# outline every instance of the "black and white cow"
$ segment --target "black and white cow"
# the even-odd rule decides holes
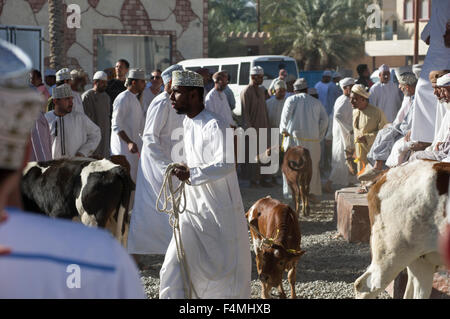
[[[99,160],[77,158],[73,159],[64,159],[40,163],[30,162],[24,170],[21,185],[21,191],[25,210],[39,213],[54,217],[77,220],[88,226],[107,228],[124,246],[129,223],[128,211],[130,204],[130,198],[135,185],[125,167],[114,163],[112,161],[120,163],[122,159],[107,159]]]

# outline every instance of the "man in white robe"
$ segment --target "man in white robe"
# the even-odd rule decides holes
[[[371,148],[367,156],[368,161],[372,167],[366,170],[357,178],[361,181],[368,181],[373,179],[377,176],[382,173],[385,168],[385,164],[391,153],[396,141],[404,137],[410,133],[412,121],[413,105],[415,90],[417,82],[417,78],[415,74],[411,72],[405,72],[399,76],[399,86],[404,94],[404,102],[395,121],[379,131]]]
[[[180,164],[173,173],[182,181],[190,180],[190,185],[186,185],[186,211],[180,215],[180,234],[190,275],[190,282],[193,288],[191,297],[202,299],[250,299],[251,261],[248,230],[244,215],[244,210],[234,163],[234,150],[233,143],[227,143],[225,139],[228,124],[219,119],[215,114],[203,108],[203,82],[201,76],[191,71],[174,71],[173,76],[171,101],[178,114],[187,114],[184,123],[184,148],[186,152],[186,166]],[[184,290],[191,291],[184,284],[178,259],[176,243],[172,237],[160,274],[160,299],[183,299],[188,297]]]
[[[156,208],[157,199],[162,186],[165,170],[172,161],[171,153],[174,146],[179,143],[177,136],[172,139],[172,133],[176,130],[182,130],[184,115],[178,115],[173,108],[170,100],[172,72],[178,70],[183,70],[183,66],[173,65],[162,73],[165,86],[165,91],[159,95],[152,101],[146,120],[143,136],[143,143],[141,157],[139,161],[136,189],[135,201],[131,218],[128,240],[128,252],[135,255],[148,254],[165,254],[172,236],[172,229],[169,223],[168,215],[158,212]],[[176,187],[178,181],[174,176],[173,181]]]
[[[227,74],[224,72],[216,72],[212,77],[215,85],[213,89],[206,95],[205,102],[205,108],[209,111],[214,113],[221,117],[230,127],[237,127],[233,119],[231,109],[229,105],[227,97],[224,91],[227,85]]]
[[[382,64],[379,69],[379,75],[380,81],[373,85],[370,89],[370,96],[369,103],[378,107],[383,111],[385,115],[388,122],[391,123],[394,121],[401,106],[402,102],[402,96],[401,92],[396,84],[391,81],[391,75],[389,66]]]
[[[279,72],[279,76],[272,81],[268,89],[269,94],[270,96],[274,96],[275,94],[276,88],[275,90],[275,85],[279,80],[286,81],[288,76],[288,73],[286,69],[280,69]]]
[[[72,90],[67,83],[57,87],[53,91],[53,98],[55,106],[54,110],[46,113],[45,116],[49,124],[52,141],[52,159],[76,157],[88,157],[92,155],[98,146],[101,140],[101,135],[100,128],[91,121],[84,113],[76,112],[72,112],[73,107],[72,96]]]
[[[450,15],[450,1],[446,0],[432,0],[431,17],[427,27],[430,33],[421,37],[426,39],[429,35],[430,45],[422,69],[419,81],[418,80],[413,118],[411,140],[427,143],[432,143],[434,138],[435,128],[437,98],[433,93],[433,89],[429,79],[429,73],[434,70],[450,69],[450,48],[445,45],[444,38],[446,31],[446,24],[448,23]]]
[[[347,186],[350,184],[357,182],[356,177],[351,175],[348,167],[346,164],[347,159],[354,148],[352,118],[353,120],[353,108],[350,102],[351,87],[356,83],[353,78],[345,78],[339,82],[344,94],[338,98],[334,106],[332,132],[332,170],[326,185],[325,186],[325,190],[332,193],[331,184]]]
[[[124,155],[130,165],[130,174],[132,179],[136,182],[139,159],[142,146],[142,140],[141,136],[144,124],[143,111],[140,103],[137,97],[144,89],[146,84],[145,79],[145,71],[138,69],[130,69],[126,83],[127,89],[118,95],[114,101],[113,106],[111,142],[111,155]]]
[[[82,100],[81,93],[77,91],[78,87],[79,77],[83,74],[77,70],[73,70],[70,72],[71,80],[70,85],[72,89],[73,98],[73,102],[74,108],[73,106],[74,111],[84,113],[84,109]]]
[[[161,92],[161,87],[163,83],[160,70],[153,70],[151,73],[150,82],[150,86],[145,88],[141,95],[140,99],[143,110],[144,116],[144,118],[146,118],[147,112],[150,105],[154,98],[159,95],[162,91]]]
[[[329,95],[330,87],[334,85],[335,87],[335,83],[331,80],[332,78],[332,72],[327,70],[323,72],[322,80],[315,85],[315,89],[317,90],[319,97],[319,99],[322,104],[325,108],[328,115],[332,114],[332,109],[334,105],[335,104],[331,105],[330,104],[331,99],[329,99]]]
[[[294,84],[295,95],[287,98],[282,112],[280,124],[280,134],[285,136],[282,146],[285,151],[292,146],[302,146],[308,149],[311,155],[313,171],[312,172],[312,179],[310,185],[311,201],[316,201],[315,196],[322,196],[322,191],[319,166],[321,153],[320,144],[326,133],[328,125],[328,115],[324,107],[320,101],[307,94],[308,86],[306,79],[298,79]],[[290,198],[292,197],[284,175],[283,177],[283,193],[285,198]]]

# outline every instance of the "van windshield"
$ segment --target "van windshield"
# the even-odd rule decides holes
[[[293,75],[297,78],[298,77],[296,65],[296,62],[292,61],[289,61],[280,60],[276,61],[255,61],[255,66],[261,66],[264,70],[264,79],[268,79],[271,80],[277,78],[279,75],[279,70],[282,69],[286,69],[288,73],[289,74]]]

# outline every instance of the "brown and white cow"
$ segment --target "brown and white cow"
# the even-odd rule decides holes
[[[288,206],[268,196],[268,197],[258,200],[249,210],[245,215],[249,223],[256,259],[256,264],[258,273],[262,286],[262,298],[268,299],[272,288],[277,286],[280,293],[280,298],[287,298],[282,285],[282,279],[284,271],[288,271],[288,278],[291,289],[291,298],[296,299],[295,289],[296,273],[296,267],[299,259],[305,252],[300,249],[301,236],[298,218],[296,213]]]
[[[354,282],[356,298],[375,298],[403,269],[407,268],[408,280],[404,298],[429,298],[432,290],[433,275],[438,267],[443,264],[438,245],[438,239],[446,225],[446,205],[448,194],[450,171],[450,163],[443,163],[419,160],[389,170],[372,186],[368,194],[369,214],[371,225],[371,237],[370,241],[372,260],[366,272]]]
[[[64,159],[40,163],[30,162],[24,170],[21,183],[21,192],[25,210],[43,214],[53,217],[75,220],[79,220],[84,224],[89,226],[106,228],[125,246],[129,222],[128,212],[131,194],[135,187],[127,169],[120,165],[113,163],[112,160],[120,162],[120,158],[97,160],[76,158],[74,159]]]
[[[284,155],[282,166],[282,171],[291,190],[295,204],[295,209],[298,216],[300,208],[300,200],[302,203],[302,214],[307,217],[310,213],[309,196],[310,188],[310,184],[312,176],[312,162],[309,150],[300,146],[290,147]]]

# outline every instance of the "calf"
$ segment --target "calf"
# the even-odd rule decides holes
[[[24,170],[21,185],[21,190],[24,206],[27,211],[35,212],[54,217],[79,220],[87,226],[96,226],[109,229],[124,246],[129,222],[128,211],[131,193],[135,187],[126,168],[114,163],[110,160],[74,159],[63,159],[41,163],[30,162]]]
[[[285,153],[282,165],[282,171],[291,190],[295,204],[296,211],[298,217],[300,206],[300,199],[302,203],[302,214],[307,217],[310,213],[309,199],[310,185],[312,174],[312,162],[309,150],[300,146],[299,146],[289,148],[287,152]]]
[[[356,298],[375,298],[405,268],[407,268],[408,280],[404,298],[429,298],[432,288],[433,276],[437,267],[443,264],[439,251],[438,239],[445,227],[446,206],[450,171],[450,164],[431,161],[423,161],[419,160],[388,170],[371,188],[368,194],[369,210],[369,215],[371,226],[371,237],[370,241],[372,260],[366,272],[354,282]]]
[[[273,287],[278,287],[281,299],[286,297],[282,284],[282,279],[284,271],[288,271],[288,278],[291,289],[291,298],[295,299],[296,266],[301,255],[305,252],[300,249],[301,237],[299,224],[297,214],[288,206],[268,196],[268,197],[258,200],[245,215],[250,226],[250,230],[256,257],[256,264],[258,273],[262,286],[262,298],[268,299],[270,292]]]

